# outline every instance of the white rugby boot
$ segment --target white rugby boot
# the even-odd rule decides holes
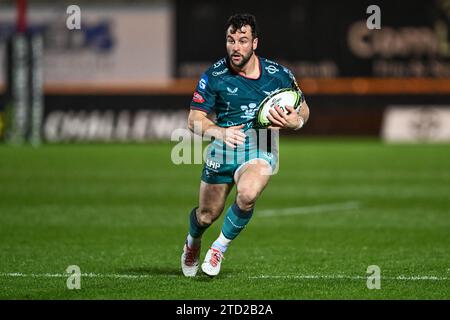
[[[196,276],[198,269],[199,264],[200,246],[199,246],[195,248],[190,248],[188,245],[186,240],[185,246],[184,244],[183,252],[181,256],[181,266],[184,276],[188,277],[192,277]]]
[[[223,253],[219,250],[215,248],[210,248],[207,253],[205,257],[205,259],[201,267],[203,272],[208,275],[212,277],[218,275],[220,271],[221,265],[221,263],[224,258]]]

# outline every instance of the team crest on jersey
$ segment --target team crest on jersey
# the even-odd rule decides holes
[[[196,91],[195,93],[194,91],[193,100],[195,102],[200,103],[204,103],[205,101],[203,97]]]
[[[240,116],[242,117],[240,118],[247,119],[252,119],[255,117],[255,113],[257,108],[257,104],[255,103],[251,103],[247,106],[248,105],[241,105],[241,109],[244,114]]]

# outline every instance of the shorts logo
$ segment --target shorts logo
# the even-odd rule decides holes
[[[206,162],[206,165],[211,168],[215,170],[216,170],[222,165],[219,163],[208,159]]]
[[[279,71],[279,69],[272,65],[265,67],[265,69],[271,74],[273,74]]]
[[[193,96],[193,101],[199,103],[204,103],[205,101],[203,97],[196,91]]]
[[[272,159],[273,158],[273,154],[269,152],[264,152],[264,154],[267,158]]]

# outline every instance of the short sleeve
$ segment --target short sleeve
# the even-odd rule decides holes
[[[289,87],[297,90],[301,92],[302,99],[301,100],[301,101],[305,101],[305,97],[304,94],[300,88],[294,75],[289,69],[285,68],[284,69],[288,76],[287,79],[286,87]]]
[[[201,76],[193,96],[190,106],[190,109],[203,111],[207,113],[211,113],[214,108],[216,97],[216,95],[213,89],[206,73]]]

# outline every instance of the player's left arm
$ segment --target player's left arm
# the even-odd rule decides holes
[[[298,110],[298,115],[301,121],[303,121],[303,125],[302,126],[308,121],[310,112],[309,107],[306,101],[307,100],[304,100],[301,105],[301,107],[299,111]]]
[[[292,106],[286,106],[286,108],[289,112],[287,115],[282,109],[277,106],[274,110],[270,110],[269,113],[270,113],[267,117],[269,121],[271,121],[273,125],[268,127],[273,129],[278,128],[278,129],[283,128],[288,129],[297,130],[301,128],[305,125],[309,118],[310,113],[308,104],[307,103],[302,92],[299,87],[297,82],[293,74],[289,72],[290,79],[292,88],[298,90],[302,94],[303,100],[301,106],[297,112]]]
[[[309,118],[309,108],[306,102],[307,101],[303,101],[300,110],[297,112],[292,106],[286,106],[286,110],[290,112],[287,114],[280,108],[276,105],[275,110],[269,110],[270,115],[267,116],[268,120],[274,125],[269,126],[269,128],[274,129],[288,129],[297,130],[303,127]]]

